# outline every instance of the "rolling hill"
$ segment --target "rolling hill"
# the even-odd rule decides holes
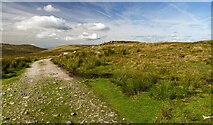
[[[83,78],[83,82],[91,88],[102,98],[106,99],[114,109],[130,121],[136,123],[147,122],[170,123],[181,123],[185,122],[192,123],[207,123],[211,120],[203,120],[202,114],[211,115],[211,102],[210,98],[212,93],[212,82],[211,71],[212,61],[211,50],[212,40],[208,41],[188,42],[167,42],[155,43],[133,42],[114,41],[94,46],[81,47],[77,50],[73,50],[73,46],[66,46],[58,48],[60,50],[66,50],[68,54],[53,57],[51,61],[67,70],[76,76]]]
[[[20,56],[33,53],[39,52],[47,49],[37,47],[37,46],[26,44],[18,45],[8,44],[4,44],[4,43],[0,45],[0,50],[2,50],[1,52],[3,57],[8,56]]]
[[[14,58],[8,59],[3,58],[3,78],[9,78],[19,75],[21,70],[27,67],[36,60],[39,60],[43,58],[52,58],[52,62],[67,70],[71,76],[81,83],[93,90],[97,96],[108,102],[110,106],[129,122],[138,123],[191,123],[210,123],[212,119],[204,119],[203,115],[208,116],[212,116],[212,112],[211,109],[212,105],[211,101],[212,93],[212,57],[211,49],[213,41],[209,40],[210,41],[186,42],[169,42],[153,43],[122,41],[113,41],[97,45],[65,45],[47,49],[47,50],[33,46],[24,45],[20,46],[15,45],[3,45],[4,52],[8,55],[12,53],[21,53],[22,57],[18,59],[14,60]],[[68,54],[63,54],[65,52]]]

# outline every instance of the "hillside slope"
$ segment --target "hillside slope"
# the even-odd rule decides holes
[[[24,55],[32,53],[39,52],[47,49],[37,47],[37,46],[26,44],[21,45],[5,44],[1,44],[0,46],[0,50],[3,50],[1,51],[2,53],[3,58],[5,56],[17,56]]]
[[[137,123],[154,122],[183,123],[205,123],[211,121],[203,119],[202,115],[212,115],[211,110],[211,102],[210,98],[212,94],[212,82],[211,71],[212,61],[211,50],[212,40],[209,41],[187,42],[171,42],[151,43],[115,41],[106,43],[100,45],[90,46],[71,51],[72,47],[67,46],[66,51],[70,50],[67,54],[54,57],[52,61],[62,67],[66,69],[73,74],[83,77],[86,85],[90,87],[103,98],[107,100],[112,106],[115,109],[129,121]]]

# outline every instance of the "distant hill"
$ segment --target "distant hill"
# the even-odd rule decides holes
[[[136,44],[141,43],[139,44],[148,43],[153,43],[160,44],[164,43],[162,44],[167,43],[180,43],[178,44],[187,43],[191,43],[198,44],[196,43],[207,44],[212,44],[213,40],[200,40],[202,41],[190,42],[148,42],[134,41],[113,41],[105,42],[99,45],[105,45],[120,44],[129,44],[134,43]]]
[[[65,45],[59,46],[52,48],[48,49],[40,48],[36,46],[27,44],[18,45],[8,44],[0,44],[0,50],[2,49],[3,56],[20,56],[28,54],[36,56],[38,55],[41,56],[53,56],[58,55],[64,52],[73,52],[77,50],[81,50],[85,48],[89,48],[93,46],[107,46],[122,45],[131,46],[136,44],[140,46],[142,45],[143,46],[148,45],[148,46],[153,44],[152,42],[152,44],[144,42],[134,41],[111,41],[96,45]],[[204,40],[206,41],[189,42],[161,42],[153,43],[157,45],[170,44],[176,44],[181,46],[195,44],[212,44],[212,40]],[[1,55],[1,50],[0,53]]]
[[[0,50],[2,50],[1,52],[3,57],[4,56],[18,56],[34,53],[39,52],[47,49],[37,47],[37,46],[26,44],[18,45],[8,44],[4,44],[4,43],[0,45]]]
[[[138,41],[108,41],[110,42],[105,42],[102,44],[99,45],[105,45],[116,44],[117,42],[117,44],[121,43],[119,44],[126,43],[142,43]]]
[[[41,51],[37,53],[34,53],[41,56],[53,56],[62,54],[64,52],[73,52],[81,49],[86,48],[92,45],[61,45],[63,46],[59,46],[52,48],[42,51]]]

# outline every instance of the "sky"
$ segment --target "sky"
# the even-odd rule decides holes
[[[47,48],[67,44],[98,44],[109,41],[116,40],[130,40],[146,42],[160,42],[164,41],[177,42],[192,42],[202,40],[207,40],[211,39],[211,2],[100,2],[25,2],[4,2],[2,5],[2,22],[0,23],[2,35],[2,40],[4,43],[23,44],[32,44],[38,46]]]

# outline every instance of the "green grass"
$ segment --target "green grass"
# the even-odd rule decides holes
[[[154,100],[149,97],[146,93],[141,94],[141,96],[137,98],[132,97],[130,98],[122,93],[120,88],[111,83],[109,80],[105,79],[94,79],[86,81],[89,86],[91,86],[91,87],[97,95],[108,102],[112,107],[120,113],[120,115],[127,119],[128,122],[139,123],[152,123],[156,118],[157,117],[160,110],[162,102],[160,101]]]
[[[161,110],[161,114],[156,121],[162,123],[211,123],[211,119],[206,119],[204,120],[202,116],[204,115],[207,116],[211,116],[212,114],[212,113],[209,107],[211,107],[212,106],[211,101],[211,95],[207,94],[202,94],[204,95],[190,97],[186,100],[177,100],[169,101],[165,102],[164,106]]]
[[[1,44],[0,47],[2,53],[2,57],[0,59],[0,64],[2,65],[2,69],[0,73],[2,78],[4,79],[14,77],[20,75],[22,72],[22,70],[29,67],[31,63],[37,60],[42,58],[46,58],[52,54],[49,53],[42,54],[40,53],[47,49],[37,47],[37,46],[25,44],[21,45],[5,44]]]
[[[197,123],[199,120],[199,123],[210,123],[211,121],[210,119],[204,120],[201,115],[205,115],[208,116],[212,115],[210,108],[212,106],[211,101],[211,95],[209,94],[204,94],[197,96],[198,95],[185,99],[166,100],[162,101],[163,100],[157,100],[149,97],[147,92],[141,93],[137,95],[129,97],[123,93],[120,87],[115,85],[109,80],[101,78],[97,78],[99,79],[81,79],[84,83],[92,89],[93,89],[96,94],[101,98],[109,103],[113,109],[119,112],[119,113],[122,117],[126,118],[127,122],[134,123],[154,123],[152,122],[161,123]]]
[[[203,122],[201,112],[207,115],[211,112],[211,107],[208,103],[204,108],[199,108],[197,112],[189,111],[187,106],[183,106],[178,103],[184,99],[183,105],[189,104],[193,105],[192,97],[195,100],[200,100],[199,96],[206,95],[208,96],[203,96],[203,102],[209,103],[209,98],[212,93],[212,89],[211,82],[212,84],[211,69],[212,64],[211,49],[212,41],[201,41],[193,43],[180,43],[176,42],[154,43],[124,42],[120,41],[118,42],[114,41],[105,44],[93,46],[81,47],[74,51],[70,46],[70,51],[68,55],[53,58],[52,61],[56,64],[66,69],[75,75],[92,80],[86,84],[93,87],[91,88],[110,103],[116,110],[130,121],[133,122],[190,122],[195,123],[206,122],[210,122],[207,120]],[[198,118],[193,119],[187,116],[187,112],[191,113]],[[187,109],[186,112],[177,112],[175,111]],[[176,115],[182,116],[177,118]],[[146,107],[148,103],[150,107]],[[134,97],[138,99],[133,99]]]
[[[2,79],[1,83],[2,82],[1,86],[2,85],[6,85],[12,83],[10,82],[14,82],[20,79],[20,77],[18,76],[10,78],[6,79]],[[23,72],[25,71],[23,70],[22,70]]]
[[[192,43],[146,43],[114,41],[108,43],[92,46],[86,46],[68,45],[58,47],[32,54],[31,57],[36,55],[40,58],[43,57],[54,56],[52,60],[54,63],[64,68],[73,74],[87,79],[85,83],[93,89],[97,95],[108,102],[120,115],[124,117],[130,122],[151,123],[155,122],[160,123],[164,122],[169,123],[179,123],[183,122],[192,123],[210,123],[210,120],[203,120],[202,115],[212,115],[210,98],[212,94],[212,85],[211,68],[212,64],[211,47],[212,41],[203,41]],[[50,112],[48,107],[42,107],[46,113]],[[68,52],[68,55],[63,55],[63,52]],[[63,108],[58,108],[64,111],[67,107]],[[37,114],[40,117],[47,117],[41,115]],[[14,63],[8,63],[11,65]],[[43,91],[49,91],[49,89]]]
[[[37,47],[37,46],[26,44],[20,45],[6,44],[2,44],[1,43],[0,48],[2,51],[2,56],[4,57],[11,56],[15,57],[25,55],[31,54],[37,52],[39,52],[47,49]]]
[[[183,98],[188,96],[191,93],[195,93],[200,90],[210,92],[209,84],[212,79],[210,74],[211,64],[209,63],[211,59],[210,52],[210,44],[205,42],[191,43],[145,43],[129,42],[125,43],[119,42],[117,43],[113,42],[113,43],[104,45],[89,47],[82,48],[76,51],[75,53],[71,52],[66,56],[55,57],[52,61],[62,67],[77,75],[88,78],[95,78],[99,77],[106,78],[110,78],[113,82],[121,87],[123,92],[128,95],[132,95],[136,94],[140,92],[148,91],[156,85],[162,86],[160,84],[165,82],[172,84],[169,89],[171,89],[184,92],[180,94],[173,96],[174,98],[179,97]],[[185,88],[187,89],[192,88],[192,92],[187,93],[181,88]]]
[[[3,79],[10,78],[16,76],[17,76],[23,73],[24,69],[30,67],[30,64],[37,59],[33,58],[29,58],[23,57],[16,58],[8,57],[6,58],[2,58],[4,59],[0,60],[1,65],[2,63],[2,68],[1,72],[2,76]]]

